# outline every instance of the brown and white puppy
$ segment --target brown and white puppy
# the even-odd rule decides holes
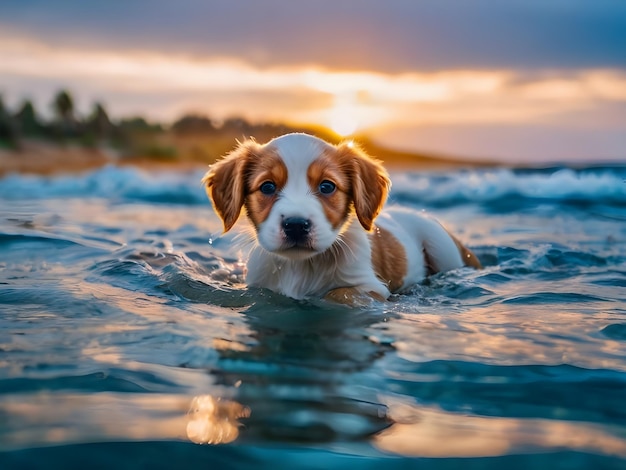
[[[244,207],[256,235],[256,242],[248,257],[246,281],[248,285],[267,288],[296,299],[318,297],[349,304],[361,303],[365,298],[386,299],[393,293],[405,291],[432,273],[468,266],[480,267],[479,259],[434,220],[404,208],[388,208],[382,211],[390,186],[388,174],[381,164],[350,143],[335,146],[307,134],[286,134],[263,145],[247,140],[211,168],[202,179],[215,210],[223,222],[225,232],[232,228]]]

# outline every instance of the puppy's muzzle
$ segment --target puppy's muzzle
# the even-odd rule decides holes
[[[282,222],[282,229],[285,236],[291,243],[298,244],[307,241],[312,227],[311,220],[300,217],[287,217]]]

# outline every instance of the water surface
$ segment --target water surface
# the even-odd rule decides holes
[[[187,464],[227,468],[332,468],[356,465],[360,468],[499,468],[503,467],[625,468],[626,454],[626,168],[609,167],[579,169],[489,170],[393,174],[392,203],[428,211],[471,246],[486,266],[482,271],[464,269],[431,277],[410,294],[357,310],[318,301],[296,301],[242,284],[242,240],[235,233],[224,235],[199,182],[203,172],[163,174],[108,167],[88,174],[50,177],[11,175],[0,180],[0,468],[166,468]]]

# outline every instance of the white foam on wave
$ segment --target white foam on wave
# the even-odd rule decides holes
[[[130,167],[107,166],[92,172],[76,175],[43,176],[11,174],[0,180],[0,198],[8,200],[27,199],[88,197],[124,200],[147,200],[153,202],[170,202],[199,203],[208,201],[201,183],[203,171],[187,172],[149,172]]]
[[[393,173],[392,199],[407,199],[430,203],[463,202],[486,202],[512,196],[533,199],[563,200],[568,199],[608,200],[626,203],[626,168],[590,168],[583,170],[564,169],[546,170],[519,170],[501,169],[468,171],[462,170],[443,173]],[[191,172],[148,172],[136,168],[108,166],[92,172],[79,175],[40,176],[12,174],[0,179],[0,198],[6,200],[54,198],[91,197],[123,201],[146,201],[156,203],[206,204],[207,198],[200,181],[204,172],[200,170]]]
[[[393,186],[392,195],[431,203],[449,201],[487,202],[504,197],[514,196],[532,199],[564,200],[568,199],[593,200],[597,199],[626,202],[626,175],[624,169],[595,169],[579,170],[567,169],[527,171],[517,171],[506,169],[464,171],[442,174],[397,173],[392,175]]]

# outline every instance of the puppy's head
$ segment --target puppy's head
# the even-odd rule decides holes
[[[203,179],[208,195],[223,222],[225,231],[230,230],[237,220],[243,207],[255,230],[260,245],[268,251],[292,259],[305,259],[325,251],[333,245],[354,214],[365,230],[370,230],[387,197],[390,181],[386,172],[379,162],[371,158],[351,143],[334,146],[320,139],[304,134],[288,134],[261,145],[253,141],[246,141],[220,161],[212,166]]]

